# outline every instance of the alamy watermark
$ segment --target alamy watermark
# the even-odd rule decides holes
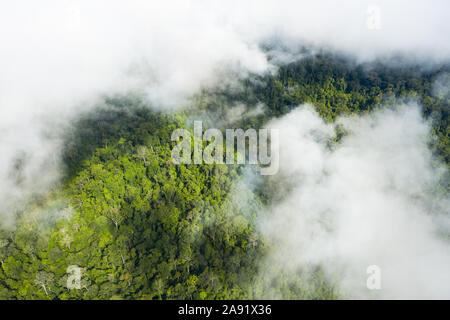
[[[75,265],[71,265],[67,268],[66,273],[69,275],[67,279],[67,287],[69,290],[76,289],[81,289],[81,269],[79,266]]]
[[[366,272],[369,275],[366,281],[366,285],[367,289],[372,290],[380,290],[381,288],[381,270],[379,266],[375,265],[371,265],[367,267]]]
[[[225,140],[221,130],[214,128],[207,129],[203,134],[203,125],[202,121],[194,121],[194,128],[193,147],[190,130],[184,129],[177,129],[172,132],[171,141],[179,142],[172,150],[172,162],[176,164],[245,164],[260,165],[260,175],[273,175],[277,173],[279,168],[279,133],[277,129],[260,129],[257,131],[251,128],[245,131],[242,129],[226,129],[225,134]],[[203,142],[210,143],[203,149]]]
[[[372,5],[367,7],[367,12],[366,10],[367,16],[366,25],[369,30],[380,30],[381,28],[381,10],[379,6],[375,5]]]

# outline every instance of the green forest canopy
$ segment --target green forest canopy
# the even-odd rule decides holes
[[[242,90],[206,89],[194,97],[192,107],[172,114],[155,111],[136,95],[105,98],[104,104],[83,115],[65,137],[64,161],[65,175],[61,186],[44,195],[31,199],[27,209],[17,216],[16,230],[0,230],[0,299],[235,299],[270,298],[266,285],[279,296],[286,298],[332,299],[340,297],[339,288],[324,277],[319,266],[313,266],[315,276],[304,281],[301,269],[294,275],[280,273],[278,282],[267,284],[257,276],[271,245],[254,227],[262,207],[270,203],[277,187],[264,184],[257,191],[246,188],[238,182],[244,177],[245,166],[229,165],[174,165],[171,161],[171,132],[176,128],[189,127],[189,120],[200,114],[214,121],[225,117],[228,106],[239,101],[250,108],[263,104],[265,113],[237,120],[235,127],[260,127],[274,117],[282,116],[300,104],[311,103],[325,120],[332,122],[338,115],[367,113],[383,106],[414,100],[423,106],[423,115],[432,121],[434,139],[430,145],[437,158],[448,165],[450,161],[449,119],[449,96],[434,96],[433,83],[441,73],[450,71],[448,66],[423,70],[413,67],[392,67],[382,64],[356,65],[343,58],[324,54],[318,54],[281,67],[277,75],[251,76],[242,82]],[[67,267],[73,264],[82,268],[81,289],[67,290]],[[443,184],[444,192],[449,192],[448,186]]]

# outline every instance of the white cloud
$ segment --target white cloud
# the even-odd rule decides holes
[[[220,85],[228,67],[234,70],[234,75],[250,72],[260,73],[273,69],[259,45],[268,39],[278,37],[294,48],[306,42],[326,46],[354,54],[363,59],[398,51],[434,59],[449,58],[450,45],[447,39],[450,24],[447,18],[448,2],[436,0],[432,5],[423,1],[291,1],[147,1],[139,0],[121,1],[53,0],[33,1],[20,0],[0,2],[0,140],[1,159],[0,172],[0,192],[6,200],[15,186],[9,177],[12,162],[24,150],[30,154],[32,166],[27,177],[28,181],[48,180],[46,171],[39,170],[49,154],[57,154],[60,146],[58,139],[42,139],[42,130],[54,129],[49,124],[69,122],[73,116],[92,105],[92,101],[101,94],[138,89],[144,91],[155,106],[164,107],[183,105],[184,99],[195,92],[203,85]],[[381,30],[366,29],[367,5],[379,5],[381,9]],[[277,60],[290,61],[292,56],[280,54]],[[10,211],[5,201],[1,203],[0,212]]]
[[[448,299],[450,295],[450,249],[447,241],[440,233],[449,234],[449,200],[432,192],[445,168],[432,166],[432,156],[427,146],[429,126],[421,117],[419,106],[402,106],[396,111],[386,109],[368,116],[338,119],[337,123],[342,124],[349,132],[334,150],[327,147],[327,140],[334,137],[333,124],[325,124],[310,107],[301,107],[280,119],[273,122],[272,127],[280,129],[280,175],[292,186],[289,194],[279,203],[275,204],[261,224],[261,230],[276,243],[276,252],[271,255],[268,265],[287,265],[291,268],[313,264],[322,265],[330,278],[340,273],[340,287],[346,296],[356,298],[379,298],[402,299],[429,298]],[[382,290],[375,292],[366,289],[366,268],[371,265],[379,265],[382,273]]]

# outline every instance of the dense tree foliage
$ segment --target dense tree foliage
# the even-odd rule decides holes
[[[450,162],[450,127],[449,123],[450,101],[450,94],[438,94],[433,85],[440,75],[450,72],[450,66],[429,67],[425,70],[419,65],[403,65],[397,61],[356,65],[349,60],[324,54],[318,54],[317,56],[309,57],[297,62],[281,67],[279,73],[276,77],[266,77],[259,80],[264,84],[257,90],[257,98],[268,106],[268,116],[279,116],[288,112],[299,104],[304,103],[312,103],[320,115],[328,121],[332,121],[339,115],[354,113],[366,113],[381,107],[410,102],[416,102],[423,106],[423,115],[434,123],[433,132],[439,140],[432,146],[446,164]]]
[[[258,207],[257,200],[244,205],[239,199],[252,199],[242,194],[251,190],[237,189],[233,183],[239,174],[239,167],[223,165],[174,165],[171,161],[171,150],[166,133],[171,132],[173,125],[161,119],[160,123],[165,130],[159,132],[157,139],[145,145],[136,145],[122,137],[106,146],[97,148],[89,159],[84,161],[83,167],[67,184],[65,189],[44,202],[44,206],[34,208],[19,218],[19,228],[10,235],[11,239],[2,239],[2,280],[4,297],[27,298],[131,298],[175,298],[180,299],[231,298],[243,298],[249,295],[250,282],[256,271],[255,259],[262,254],[264,244],[253,229]],[[68,265],[82,266],[82,288],[78,290],[66,290]],[[137,129],[156,123],[151,117]],[[53,211],[60,219],[49,221],[49,211]],[[143,142],[141,137],[133,142]]]
[[[279,282],[267,284],[259,270],[271,243],[259,234],[256,227],[258,213],[276,197],[277,186],[263,181],[261,190],[249,190],[242,181],[246,167],[233,165],[174,165],[171,161],[171,134],[174,129],[192,125],[191,120],[200,115],[207,123],[223,128],[230,123],[229,107],[240,103],[246,106],[244,115],[230,124],[234,127],[259,127],[272,118],[283,115],[301,103],[312,103],[327,121],[332,121],[340,114],[365,113],[388,104],[414,100],[423,105],[423,114],[432,120],[434,133],[438,139],[432,145],[437,155],[446,163],[450,162],[450,147],[448,117],[450,97],[433,95],[432,83],[447,67],[420,70],[410,67],[390,67],[382,64],[356,65],[343,58],[320,54],[281,67],[277,75],[253,76],[245,80],[239,90],[208,89],[194,97],[192,108],[172,114],[154,111],[136,96],[105,98],[105,104],[82,116],[67,134],[64,154],[65,176],[63,187],[30,202],[28,208],[17,217],[17,229],[0,231],[0,298],[15,299],[229,299],[267,297],[268,288],[285,298],[337,298],[339,289],[325,279],[319,267],[314,266],[314,277],[303,280],[301,269],[294,277],[279,269]],[[81,281],[77,289],[67,289],[70,265],[81,267]],[[263,112],[251,112],[263,105]]]

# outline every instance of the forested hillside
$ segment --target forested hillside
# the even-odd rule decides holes
[[[338,115],[366,113],[403,102],[415,101],[422,106],[424,116],[432,122],[433,130],[430,145],[438,160],[450,165],[449,92],[436,94],[433,85],[440,75],[450,71],[448,65],[423,69],[408,65],[397,67],[379,63],[356,64],[349,59],[327,54],[317,54],[279,67],[277,74],[251,75],[242,82],[240,89],[206,88],[192,98],[190,107],[181,111],[163,112],[146,103],[144,98],[137,94],[107,98],[92,111],[83,114],[66,134],[63,153],[63,179],[51,192],[30,198],[26,209],[16,215],[16,228],[0,230],[0,299],[237,299],[270,298],[273,293],[286,298],[334,299],[342,297],[338,285],[324,277],[319,266],[312,266],[314,277],[303,277],[302,269],[286,278],[281,269],[278,283],[265,283],[259,273],[272,244],[259,233],[257,226],[258,215],[277,195],[277,186],[262,178],[258,188],[250,188],[244,183],[249,167],[244,165],[174,165],[171,160],[171,132],[177,128],[192,129],[193,119],[200,115],[209,126],[244,128],[260,128],[270,120],[283,115],[303,103],[311,103],[326,121],[333,122]],[[67,269],[71,264],[82,267],[81,289],[67,290]],[[229,115],[230,107],[244,104],[243,116],[233,120]],[[443,181],[441,192],[449,194],[448,182]]]

